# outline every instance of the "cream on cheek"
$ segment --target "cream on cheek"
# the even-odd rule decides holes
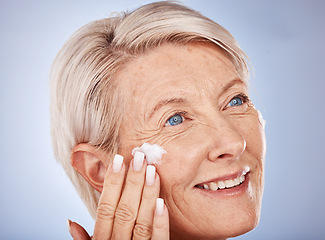
[[[150,164],[157,164],[159,163],[161,159],[163,154],[168,153],[164,150],[165,149],[157,144],[154,144],[152,145],[148,143],[144,143],[142,146],[134,148],[132,151],[132,155],[134,156],[134,154],[138,151],[142,152],[145,155],[147,163]]]
[[[259,121],[261,124],[263,128],[264,130],[265,128],[266,120],[264,120],[264,119],[261,112],[258,110],[257,109],[259,120]]]

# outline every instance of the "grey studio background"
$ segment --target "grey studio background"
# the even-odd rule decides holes
[[[266,168],[266,181],[261,222],[255,230],[235,239],[294,239],[324,239],[323,229],[325,225],[325,171],[324,142],[325,131],[324,122],[325,113],[324,102],[325,82],[324,71],[325,5],[325,1],[297,0],[288,1],[240,0],[229,1],[185,0],[185,4],[201,12],[225,27],[233,34],[250,58],[255,70],[255,77],[251,78],[253,99],[262,112],[266,121],[267,147]],[[49,126],[49,99],[48,72],[53,59],[67,38],[77,29],[90,21],[106,17],[113,11],[130,10],[152,1],[68,0],[49,1],[33,0],[28,1],[18,0],[5,1],[1,0],[0,5],[0,100],[1,104],[0,133],[0,225],[1,239],[70,239],[66,224],[67,218],[80,223],[91,233],[94,223],[59,164],[55,160],[52,153]]]

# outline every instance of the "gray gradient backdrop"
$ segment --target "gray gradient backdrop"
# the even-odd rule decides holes
[[[252,97],[267,121],[266,128],[268,148],[266,161],[266,182],[261,221],[257,229],[237,239],[314,239],[324,239],[325,216],[324,137],[324,94],[325,88],[324,73],[325,6],[324,1],[294,1],[234,0],[230,1],[186,0],[185,4],[201,12],[224,26],[236,37],[244,51],[248,54],[255,69],[256,75],[252,80]],[[49,101],[48,72],[53,59],[67,38],[77,29],[90,21],[108,16],[112,11],[131,10],[150,1],[136,1],[84,0],[74,1],[14,0],[8,1],[0,0],[0,25],[1,29],[0,48],[0,100],[1,104],[0,133],[0,239],[70,239],[66,224],[67,218],[77,221],[86,227],[91,233],[94,223],[59,164],[56,163],[52,154],[49,130]]]

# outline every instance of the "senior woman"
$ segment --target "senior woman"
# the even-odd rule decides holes
[[[248,69],[245,55],[231,34],[221,26],[197,12],[177,3],[167,2],[158,2],[140,7],[132,12],[92,22],[78,30],[66,43],[54,61],[51,73],[51,118],[53,145],[56,157],[61,163],[92,215],[96,220],[93,239],[225,239],[243,234],[253,229],[259,221],[263,188],[263,174],[265,150],[265,140],[263,122],[259,113],[248,97]],[[69,222],[71,235],[76,239],[91,239],[84,229],[74,222]],[[151,159],[154,154],[156,159]]]

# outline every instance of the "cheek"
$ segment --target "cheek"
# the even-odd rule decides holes
[[[254,121],[253,121],[244,128],[242,129],[244,140],[245,138],[247,146],[246,150],[251,154],[257,159],[262,161],[263,159],[264,161],[265,151],[265,135],[263,127],[256,120]]]
[[[246,141],[246,149],[243,156],[250,164],[253,168],[252,169],[252,186],[254,189],[255,195],[257,199],[261,199],[263,191],[264,181],[264,166],[266,146],[265,139],[265,133],[264,128],[259,120],[257,113],[252,115],[247,116],[246,119],[241,119],[237,124],[238,130]]]
[[[206,155],[205,151],[205,147],[201,145],[205,142],[200,140],[197,135],[192,129],[191,133],[182,135],[171,140],[160,143],[159,144],[163,146],[167,153],[163,155],[162,161],[157,166],[157,170],[161,178],[162,190],[166,189],[170,192],[176,192],[179,190],[185,191],[185,188],[190,188],[194,178],[197,174],[198,167],[201,161],[198,161],[198,159],[203,159]]]
[[[260,120],[257,110],[251,109],[247,115],[237,118],[232,119],[233,126],[236,126],[237,130],[246,141],[246,152],[250,154],[250,158],[261,163],[264,161],[266,144],[265,143],[265,133],[263,124]]]
[[[162,163],[157,166],[157,168],[163,180],[169,181],[174,183],[174,185],[183,185],[183,183],[190,181],[189,175],[190,176],[195,173],[195,163],[196,163],[195,159],[197,159],[200,154],[200,148],[191,146],[186,146],[186,142],[185,144],[183,140],[182,144],[170,146],[174,144],[171,142],[163,148],[166,149],[167,153],[163,155]]]

